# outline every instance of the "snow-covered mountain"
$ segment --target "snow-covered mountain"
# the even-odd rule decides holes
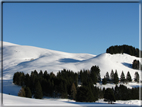
[[[112,55],[108,53],[104,53],[99,55],[95,55],[82,53],[69,53],[57,51],[46,49],[30,46],[24,46],[10,43],[6,42],[3,42],[3,78],[4,80],[8,80],[12,79],[14,73],[18,71],[21,71],[25,73],[31,73],[31,71],[36,70],[39,72],[41,70],[44,72],[46,69],[48,72],[52,72],[52,71],[56,74],[59,70],[66,69],[72,70],[75,72],[77,72],[82,69],[89,69],[94,65],[100,66],[99,67],[101,71],[100,73],[102,78],[103,78],[107,71],[110,75],[111,70],[117,70],[118,74],[119,78],[120,77],[122,70],[126,76],[128,71],[129,71],[132,77],[133,78],[134,78],[134,74],[136,71],[139,72],[140,75],[141,71],[133,69],[131,65],[134,59],[141,61],[141,58],[140,58],[126,54],[114,54]]]
[[[104,102],[103,99],[100,99],[94,103],[85,103],[70,101],[67,99],[62,99],[44,98],[41,100],[36,99],[32,98],[33,99],[19,97],[17,96],[21,86],[17,86],[12,83],[13,74],[18,71],[21,71],[25,73],[31,73],[31,71],[36,70],[39,72],[41,70],[44,72],[46,69],[48,72],[52,72],[52,70],[55,74],[60,70],[64,69],[69,69],[75,71],[73,72],[77,72],[83,69],[89,69],[94,65],[100,66],[99,67],[101,71],[100,73],[102,78],[103,78],[107,71],[108,72],[110,73],[112,69],[117,70],[118,74],[119,78],[120,77],[122,70],[126,76],[128,71],[129,71],[132,77],[133,78],[134,78],[134,74],[136,71],[140,73],[141,75],[141,71],[138,70],[132,69],[131,65],[134,59],[141,61],[141,58],[134,57],[127,54],[116,54],[112,55],[107,53],[99,54],[101,55],[96,55],[81,53],[70,53],[62,52],[46,49],[30,46],[24,46],[6,42],[3,42],[3,94],[3,104],[6,106],[12,105],[15,106],[35,105],[38,106],[36,105],[42,106],[40,105],[55,106],[59,105],[70,106],[114,106],[106,103],[108,102]],[[130,104],[139,106],[141,102],[139,101],[141,100],[130,100],[126,101],[117,101],[115,105],[116,106],[130,106]],[[110,87],[114,87],[116,85],[112,84],[102,85],[97,83],[96,85],[101,88],[106,87],[106,88]],[[134,83],[130,83],[126,86],[130,88],[132,87],[136,87],[140,84]]]

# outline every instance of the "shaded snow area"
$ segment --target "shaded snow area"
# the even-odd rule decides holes
[[[138,72],[141,77],[141,71],[139,70],[132,69],[132,63],[135,59],[140,61],[141,63],[141,58],[137,58],[137,57],[126,54],[116,54],[112,55],[107,53],[104,53],[99,55],[95,55],[84,53],[70,53],[62,52],[46,49],[30,46],[24,46],[10,43],[6,42],[3,42],[4,46],[3,47],[3,98],[3,104],[9,106],[9,105],[16,106],[16,105],[21,106],[25,105],[40,106],[93,106],[129,106],[140,105],[140,101],[138,100],[120,101],[116,101],[115,104],[108,104],[101,99],[97,101],[94,103],[86,103],[76,102],[71,100],[65,99],[61,99],[45,98],[41,100],[32,98],[33,99],[19,97],[17,96],[19,91],[21,87],[17,86],[12,83],[12,79],[15,72],[17,72],[17,71],[31,74],[31,71],[37,70],[38,73],[41,69],[44,72],[46,69],[48,73],[53,72],[55,75],[59,70],[66,69],[71,70],[75,72],[77,72],[81,70],[82,69],[89,69],[93,66],[95,65],[99,66],[100,70],[101,78],[103,78],[108,71],[110,75],[112,69],[117,71],[119,77],[120,77],[122,70],[124,73],[126,77],[127,72],[129,71],[133,79],[134,77],[135,72]],[[110,84],[102,85],[98,83],[95,85],[101,88],[115,87],[115,85],[114,84]],[[131,83],[125,84],[128,88],[137,87],[140,85],[138,84],[133,82]]]
[[[12,81],[13,80],[4,80],[3,83],[3,93],[12,95],[17,96],[19,91],[21,88],[21,86],[14,85]]]

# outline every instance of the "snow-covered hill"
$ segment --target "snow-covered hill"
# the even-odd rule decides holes
[[[141,61],[141,58],[134,57],[127,54],[118,54],[112,55],[107,53],[99,54],[101,55],[96,55],[81,53],[70,53],[62,52],[46,49],[30,46],[24,46],[6,42],[3,42],[4,45],[3,48],[3,92],[3,104],[6,106],[12,105],[15,106],[22,105],[20,106],[27,105],[38,105],[42,106],[40,105],[46,106],[44,105],[53,106],[59,105],[70,106],[94,106],[95,103],[95,106],[114,106],[114,105],[107,104],[102,100],[100,100],[94,103],[83,103],[71,101],[69,101],[66,99],[50,99],[45,98],[42,100],[33,99],[17,97],[17,95],[21,87],[13,84],[12,81],[13,74],[18,71],[21,71],[25,73],[31,73],[31,71],[36,70],[39,72],[41,70],[44,72],[46,69],[48,72],[52,72],[52,70],[55,74],[60,70],[64,69],[69,69],[75,71],[73,72],[77,72],[82,69],[89,69],[94,65],[100,66],[99,67],[101,71],[101,77],[103,78],[107,71],[108,72],[110,73],[113,68],[114,71],[117,70],[119,78],[122,71],[123,71],[125,75],[126,75],[128,71],[129,71],[133,79],[134,77],[134,73],[137,71],[140,75],[142,71],[132,69],[131,65],[134,59]],[[131,104],[134,105],[140,105],[140,101],[138,100],[130,100],[128,101],[117,101],[115,106],[128,106]],[[105,85],[101,85],[97,83],[97,86],[101,88],[106,87],[113,87],[116,85],[110,84]],[[136,87],[140,84],[132,83],[128,84],[130,88],[132,87]],[[6,94],[11,94],[9,95]]]
[[[122,70],[126,76],[128,71],[129,71],[132,77],[133,78],[134,78],[134,74],[136,71],[139,72],[140,75],[141,71],[133,69],[132,69],[131,65],[134,59],[141,61],[141,58],[137,58],[137,57],[126,54],[115,54],[113,55],[106,53],[101,54],[96,56],[96,55],[80,53],[69,53],[57,51],[46,49],[30,46],[24,46],[10,43],[6,42],[3,42],[4,46],[3,47],[3,78],[4,80],[8,80],[12,79],[13,74],[18,71],[21,71],[25,73],[29,73],[34,70],[37,70],[38,72],[41,70],[44,72],[46,69],[48,72],[52,72],[52,70],[55,74],[60,70],[64,69],[69,69],[75,71],[73,72],[77,72],[82,69],[89,69],[94,65],[100,66],[99,67],[101,71],[101,77],[103,78],[107,71],[108,72],[110,73],[113,68],[114,71],[117,70],[118,74],[119,78],[120,77]]]

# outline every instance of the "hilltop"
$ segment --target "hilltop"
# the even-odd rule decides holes
[[[141,61],[142,58],[140,58],[123,53],[124,54],[115,54],[103,53],[99,55],[96,55],[84,53],[69,53],[52,50],[36,47],[31,46],[27,46],[19,45],[7,42],[3,42],[3,79],[6,80],[10,80],[15,72],[20,71],[25,73],[29,73],[34,70],[36,70],[39,72],[40,70],[44,71],[46,70],[49,72],[53,72],[56,74],[59,70],[66,69],[72,70],[73,72],[77,72],[82,69],[89,69],[94,65],[95,65],[99,66],[100,70],[101,77],[103,78],[106,73],[107,72],[111,73],[111,70],[117,70],[118,74],[119,78],[120,77],[122,70],[126,76],[126,74],[129,71],[133,79],[134,77],[134,73],[137,72],[141,73],[141,71],[140,70],[132,69],[132,63],[134,59]]]

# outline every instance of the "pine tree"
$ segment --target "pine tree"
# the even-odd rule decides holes
[[[93,100],[97,101],[99,98],[103,98],[102,95],[103,94],[101,90],[102,89],[100,89],[97,87],[96,86],[94,87],[93,83],[91,86],[91,90],[95,99]]]
[[[59,85],[59,90],[58,90],[61,95],[62,98],[67,98],[67,87],[66,80],[63,79],[63,81],[62,79]]]
[[[36,75],[37,77],[38,73],[35,69],[33,73],[35,77]]]
[[[102,84],[105,84],[103,85],[107,84],[107,79],[104,77],[102,80]]]
[[[92,66],[90,72],[91,70],[91,72],[90,76],[94,84],[95,83],[98,81],[99,83],[101,80],[100,74],[100,70],[98,66],[94,65],[96,66]]]
[[[23,87],[22,87],[19,92],[18,95],[18,96],[23,97],[25,97],[25,91]]]
[[[91,72],[90,76],[94,84],[96,84],[97,80],[97,77],[95,72]]]
[[[50,78],[54,78],[55,76],[55,75],[52,71],[50,74]]]
[[[140,61],[135,59],[133,62],[132,67],[134,69],[139,69],[140,62],[138,62]]]
[[[83,85],[87,80],[88,76],[88,75],[86,70],[83,70],[82,74],[81,72],[81,81]],[[94,74],[95,74],[95,72],[91,72],[90,76],[94,79],[96,78]]]
[[[44,94],[46,95],[47,91],[49,86],[46,79],[43,78],[41,82],[41,85],[43,93]]]
[[[23,86],[24,84],[24,77],[25,77],[23,72],[16,72],[13,77],[13,83],[15,83],[17,85]]]
[[[43,75],[43,74],[42,70],[40,70],[39,75],[41,78]]]
[[[77,90],[76,101],[83,102],[94,102],[95,100],[95,99],[92,92],[90,88],[85,86],[81,86],[80,88],[79,86]]]
[[[120,100],[128,100],[128,91],[126,86],[120,84],[119,89]]]
[[[105,77],[107,81],[110,81],[109,73],[107,72]]]
[[[77,91],[74,83],[72,83],[71,92],[71,96],[75,101],[76,97]]]
[[[123,82],[124,84],[125,80],[125,76],[123,72],[124,71],[122,71],[120,79],[122,83]]]
[[[110,76],[112,83],[114,80],[114,71],[112,69]]]
[[[52,80],[50,82],[50,96],[53,96],[54,88],[54,81]],[[50,75],[51,77],[51,79],[53,75]],[[55,77],[53,77],[53,78],[54,78]]]
[[[26,73],[25,78],[24,82],[25,80],[25,86],[30,87],[30,78],[29,74],[27,74]]]
[[[114,83],[117,84],[118,84],[119,80],[117,72],[117,71],[116,69],[114,76]]]
[[[48,75],[47,71],[45,71],[44,74],[43,74],[45,79],[48,79],[49,77],[49,73]]]
[[[25,90],[25,97],[31,98],[32,96],[32,95],[31,91],[29,87],[27,87],[23,90]]]
[[[17,76],[15,72],[13,78],[13,83],[16,83],[16,80]]]
[[[128,70],[127,74],[126,79],[129,83],[130,82],[132,81],[131,76]]]
[[[35,97],[37,99],[42,99],[43,95],[42,92],[42,88],[39,81],[36,83],[35,90],[34,98]]]
[[[118,100],[120,99],[120,93],[119,88],[116,84],[114,93],[116,100]]]
[[[115,97],[112,89],[111,88],[107,88],[105,91],[104,97],[107,102],[108,100],[108,103],[111,102],[111,105],[113,100],[115,103]]]
[[[135,82],[139,82],[139,76],[138,72],[135,72],[135,76],[134,80]]]
[[[25,82],[24,84],[24,78],[25,76],[23,72],[20,72],[19,81],[20,83],[19,84],[20,86],[24,86]]]

